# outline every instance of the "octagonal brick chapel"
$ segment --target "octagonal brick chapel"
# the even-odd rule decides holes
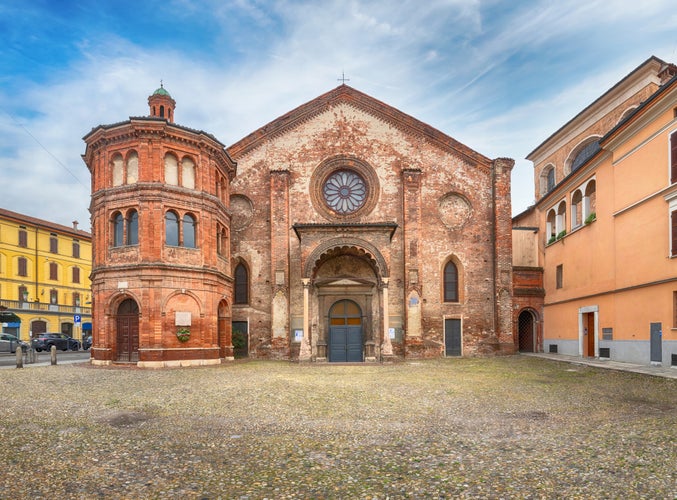
[[[218,363],[238,357],[285,359],[321,362],[372,362],[386,359],[491,354],[515,351],[511,317],[511,252],[510,159],[489,159],[430,126],[348,86],[341,86],[285,114],[227,148],[211,134],[174,124],[175,101],[162,86],[148,98],[150,115],[95,128],[87,135],[84,159],[92,175],[91,211],[95,252],[92,271],[93,315],[93,364],[130,363],[151,367]]]

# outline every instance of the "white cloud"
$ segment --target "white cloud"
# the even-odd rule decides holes
[[[81,138],[94,126],[148,113],[146,97],[163,82],[177,102],[176,122],[209,132],[228,145],[277,117],[338,85],[342,70],[350,80],[348,84],[414,116],[488,156],[510,156],[518,160],[513,175],[514,209],[519,212],[534,200],[531,164],[522,159],[539,143],[651,54],[674,59],[677,41],[674,37],[650,38],[648,34],[614,33],[609,11],[614,11],[614,23],[626,23],[636,16],[644,26],[674,32],[676,19],[667,2],[656,1],[611,9],[608,2],[535,2],[511,4],[473,0],[390,1],[254,2],[212,0],[207,11],[223,28],[213,37],[224,44],[198,59],[175,48],[144,48],[118,36],[96,33],[78,43],[82,57],[53,74],[48,81],[15,86],[10,96],[0,76],[0,106],[12,115],[0,114],[0,161],[9,168],[0,169],[0,183],[13,186],[3,197],[2,207],[65,224],[77,218],[83,227],[88,227],[89,175],[80,157],[85,148]],[[610,45],[594,49],[609,55],[578,75],[578,86],[557,81],[558,75],[539,73],[539,66],[550,60],[550,72],[573,67],[556,49],[565,41],[585,47],[581,34],[594,28],[598,40],[609,37]],[[193,16],[204,15],[205,4],[175,0],[168,5],[182,14],[181,21],[189,22]],[[532,96],[522,90],[527,83],[540,90]],[[54,156],[48,155],[22,127],[26,128]],[[548,76],[549,88],[533,80]],[[500,20],[493,17],[493,9],[502,9]],[[237,47],[226,43],[237,37]],[[625,36],[628,46],[617,45]],[[516,55],[527,60],[511,62]]]

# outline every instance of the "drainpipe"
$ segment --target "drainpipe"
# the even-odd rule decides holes
[[[38,279],[38,268],[39,270],[38,263],[38,232],[39,230],[36,224],[35,231],[35,291],[34,302],[39,300]]]

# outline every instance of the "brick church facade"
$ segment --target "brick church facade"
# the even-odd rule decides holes
[[[148,367],[220,363],[238,354],[258,358],[327,362],[366,362],[386,359],[513,353],[510,178],[513,160],[486,157],[412,117],[344,84],[284,115],[226,148],[213,135],[174,124],[175,102],[163,87],[149,97],[150,115],[96,128],[84,138],[88,148],[83,156],[92,174],[92,216],[94,251],[92,275],[94,340],[92,359],[95,364],[129,362]]]

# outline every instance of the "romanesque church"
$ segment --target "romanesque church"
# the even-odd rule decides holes
[[[341,85],[278,118],[228,146],[209,133],[174,123],[176,102],[162,86],[149,97],[149,115],[97,127],[85,136],[84,160],[92,175],[91,211],[94,249],[92,269],[94,364],[131,363],[146,367],[218,364],[238,356],[318,362],[362,362],[446,356],[469,356],[513,352],[510,179],[513,160],[502,158],[490,159],[418,120],[347,85]]]

